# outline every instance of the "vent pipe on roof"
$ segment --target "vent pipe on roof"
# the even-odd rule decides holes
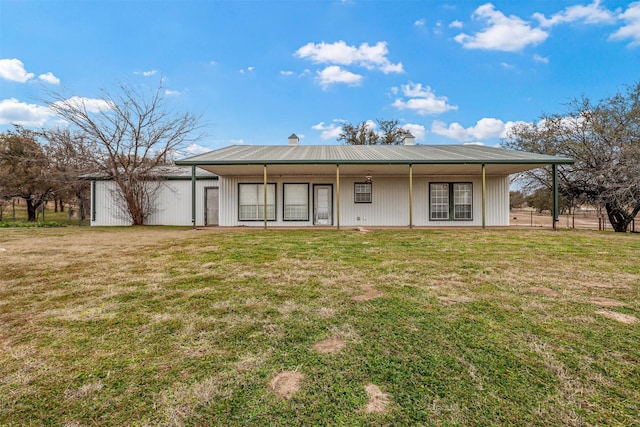
[[[298,146],[299,142],[299,138],[295,133],[288,137],[288,145],[291,146]]]
[[[403,145],[414,145],[415,138],[412,134],[408,134],[403,141]]]

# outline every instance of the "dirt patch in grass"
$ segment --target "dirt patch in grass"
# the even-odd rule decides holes
[[[542,294],[546,296],[555,297],[560,296],[560,293],[556,291],[546,287],[530,287],[529,286],[528,291],[534,293],[538,293]]]
[[[365,407],[364,412],[369,413],[383,413],[386,411],[390,401],[388,394],[384,393],[377,385],[370,383],[365,386],[365,390],[367,394],[368,398],[367,406]]]
[[[332,353],[337,352],[343,349],[346,345],[345,341],[338,337],[331,337],[324,340],[317,342],[311,347],[316,351],[320,353]]]
[[[595,312],[607,318],[615,320],[622,323],[629,324],[633,324],[637,322],[638,318],[632,315],[612,311],[604,310],[600,310]]]
[[[595,305],[597,305],[605,307],[622,307],[626,305],[623,302],[616,300],[604,297],[592,297],[594,298],[590,298],[589,302]]]
[[[383,294],[372,287],[367,285],[366,285],[361,288],[363,289],[365,293],[361,295],[354,296],[352,299],[355,301],[359,301],[360,302],[364,301],[368,301],[381,297]]]
[[[281,398],[287,400],[291,399],[299,389],[304,376],[300,372],[294,371],[283,371],[275,376],[270,382],[269,385],[276,395]]]

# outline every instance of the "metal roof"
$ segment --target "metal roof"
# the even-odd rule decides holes
[[[164,165],[155,167],[149,172],[153,177],[171,180],[192,180],[192,173],[191,168],[182,166]],[[110,180],[112,177],[103,171],[80,175],[78,179],[89,180]],[[200,169],[196,169],[196,179],[217,179],[218,176],[208,171]]]
[[[190,166],[223,165],[254,165],[277,164],[283,165],[330,164],[356,165],[361,164],[438,164],[446,165],[463,164],[518,164],[522,165],[559,164],[572,164],[574,159],[477,145],[415,145],[411,146],[367,145],[282,146],[235,145],[176,161],[176,165]]]

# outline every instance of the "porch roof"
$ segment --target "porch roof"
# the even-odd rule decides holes
[[[331,169],[326,166],[345,165],[358,166],[358,174],[363,167],[379,165],[377,173],[400,174],[407,173],[403,165],[428,166],[420,168],[426,173],[446,174],[469,173],[476,173],[477,165],[494,165],[487,171],[498,174],[510,174],[553,164],[573,164],[573,160],[568,158],[476,145],[423,145],[401,146],[379,145],[359,146],[355,145],[289,146],[235,145],[176,161],[176,165],[187,166],[196,166],[220,175],[252,175],[260,172],[259,167],[266,166],[277,166],[278,173],[313,174],[330,173]]]

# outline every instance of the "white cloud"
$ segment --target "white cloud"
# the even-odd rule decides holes
[[[183,94],[180,91],[167,89],[165,91],[165,95],[170,96],[177,96]]]
[[[490,3],[486,3],[475,10],[472,17],[477,20],[486,21],[487,24],[485,29],[472,35],[461,33],[457,35],[454,39],[468,49],[479,49],[515,52],[519,51],[530,45],[536,45],[546,40],[549,34],[540,28],[532,28],[529,23],[516,16],[512,15],[507,17]]]
[[[476,125],[466,128],[456,122],[452,123],[447,126],[445,122],[435,120],[432,124],[431,131],[436,134],[463,142],[472,142],[476,140],[499,138],[506,136],[506,131],[513,126],[514,122],[510,122],[504,123],[502,120],[494,118],[483,118],[477,121]]]
[[[423,17],[422,19],[417,20],[414,22],[414,26],[419,27],[424,27],[426,25],[426,21]]]
[[[408,123],[401,126],[400,125],[401,128],[409,131],[416,139],[416,140],[421,141],[425,140],[426,134],[427,131],[423,125],[417,124]]]
[[[442,33],[442,23],[443,22],[440,21],[436,22],[433,32],[435,35],[441,35]]]
[[[294,74],[294,72],[292,71],[288,71],[282,70],[281,72],[280,70],[280,75],[285,76],[290,76]]]
[[[620,19],[624,20],[625,24],[609,37],[609,40],[620,40],[631,39],[629,46],[630,47],[640,46],[640,2],[636,2],[631,4],[630,4],[626,11],[620,15]]]
[[[456,28],[458,29],[463,28],[464,25],[462,21],[457,20],[454,20],[449,24],[449,28]]]
[[[14,58],[15,59],[0,59],[0,78],[10,81],[24,83],[34,78],[34,73],[30,73],[26,72],[23,62],[19,60]]]
[[[343,41],[339,41],[334,43],[309,43],[296,50],[295,55],[303,59],[307,59],[319,64],[329,64],[345,66],[356,65],[364,67],[368,69],[377,69],[387,73],[401,73],[404,71],[401,63],[395,64],[391,63],[386,56],[388,53],[386,42],[379,42],[372,46],[367,43],[362,43],[359,47],[348,45]]]
[[[241,145],[245,143],[244,139],[232,139],[228,141],[234,145]]]
[[[87,112],[94,113],[111,110],[113,107],[112,103],[103,99],[99,99],[82,97],[74,96],[63,102],[76,108],[81,109],[86,109]],[[61,105],[61,102],[56,102],[56,104]]]
[[[320,136],[322,140],[336,139],[342,131],[342,126],[335,124],[338,123],[342,123],[342,120],[334,120],[334,123],[327,125],[323,122],[321,122],[311,127],[313,129],[318,131],[322,131]]]
[[[40,80],[50,84],[59,85],[60,83],[60,79],[54,75],[53,74],[52,72],[47,72],[47,73],[39,75],[38,78]]]
[[[207,147],[202,146],[198,144],[193,143],[186,147],[185,152],[186,153],[183,154],[193,156],[191,155],[196,155],[211,151],[211,149]]]
[[[242,74],[244,74],[246,72],[251,72],[253,71],[255,67],[251,66],[250,66],[245,69],[241,69],[238,71]]]
[[[360,84],[363,78],[363,76],[343,69],[335,64],[327,67],[322,70],[317,72],[317,79],[324,90],[330,85],[337,83],[343,83],[352,86],[356,86]]]
[[[149,77],[154,75],[157,74],[157,70],[150,70],[146,71],[135,71],[134,74],[137,75],[141,75],[145,77]]]
[[[548,57],[544,57],[538,54],[534,54],[533,58],[535,62],[537,62],[547,64],[549,63],[549,59]]]
[[[0,124],[4,125],[11,124],[15,124],[24,126],[41,127],[51,118],[53,114],[49,108],[43,106],[21,102],[13,98],[0,100]]]
[[[563,23],[569,23],[581,21],[587,24],[614,24],[616,21],[616,14],[608,9],[602,7],[599,0],[594,0],[590,5],[575,5],[567,7],[562,11],[553,15],[548,20],[543,14],[537,13],[532,16],[539,21],[541,26],[546,27],[551,27]]]
[[[407,99],[397,98],[392,105],[401,110],[412,110],[421,115],[432,114],[440,114],[452,110],[457,110],[459,107],[448,104],[448,99],[445,97],[437,97],[429,86],[423,86],[419,83],[410,82],[406,85],[402,85],[401,89],[403,94]]]

